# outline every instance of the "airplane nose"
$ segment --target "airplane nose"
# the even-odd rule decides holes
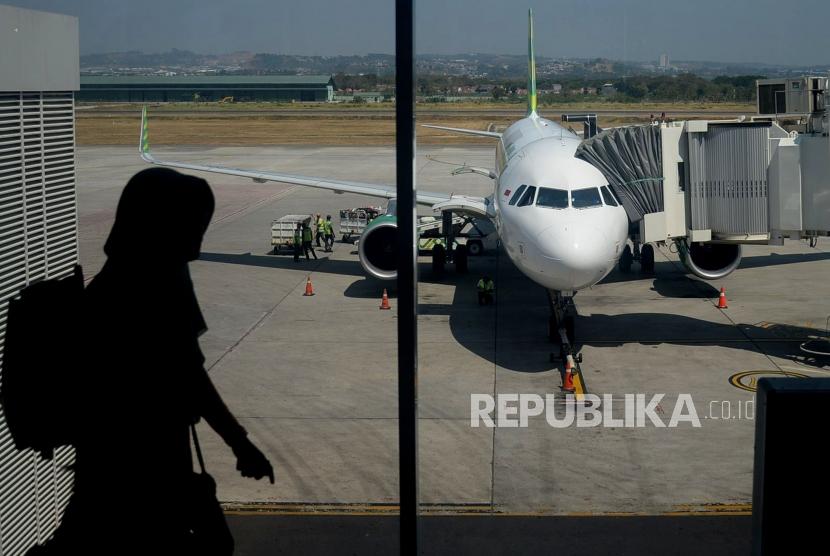
[[[577,290],[594,284],[605,275],[610,265],[609,239],[603,231],[594,225],[577,221],[573,221],[550,226],[539,234],[539,243],[543,266],[553,267],[551,273],[561,279],[561,289],[565,290],[570,289]]]

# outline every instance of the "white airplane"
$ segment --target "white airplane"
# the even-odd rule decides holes
[[[572,298],[576,291],[590,287],[602,280],[614,267],[627,247],[629,222],[625,211],[600,171],[590,164],[573,156],[581,140],[574,132],[538,115],[536,90],[532,12],[530,12],[528,43],[528,115],[509,126],[503,133],[436,126],[427,127],[496,139],[495,170],[466,167],[462,171],[479,173],[494,180],[493,194],[485,198],[417,191],[417,202],[439,211],[451,211],[491,219],[510,258],[525,275],[551,292],[552,317],[572,336],[574,310]],[[168,167],[246,177],[258,182],[273,181],[391,199],[395,197],[394,186],[335,180],[331,179],[158,160],[149,151],[146,107],[142,115],[140,154],[146,162]],[[375,219],[363,234],[358,249],[361,264],[368,274],[380,279],[396,279],[396,219],[393,213]]]

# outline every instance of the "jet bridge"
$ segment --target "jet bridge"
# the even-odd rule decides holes
[[[635,241],[643,243],[677,242],[682,245],[697,243],[729,244],[756,243],[781,244],[784,238],[802,239],[830,235],[830,142],[826,111],[808,133],[788,132],[772,120],[686,121],[608,129],[582,143],[575,154],[601,170],[628,212]]]

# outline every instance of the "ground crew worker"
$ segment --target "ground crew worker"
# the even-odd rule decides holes
[[[327,252],[331,252],[333,247],[334,239],[333,225],[332,224],[331,215],[327,215],[326,219],[324,223],[324,234],[325,232],[324,242],[326,246],[325,251]]]
[[[320,242],[322,238],[325,242],[325,222],[322,217],[320,213],[317,213],[315,222],[316,242],[317,247],[321,247]]]
[[[312,231],[307,224],[304,223],[302,226],[302,241],[303,249],[306,259],[309,260],[309,249],[316,260],[317,258],[316,253],[313,246],[312,242],[313,236]]]
[[[295,262],[299,262],[299,258],[302,251],[302,235],[303,233],[302,224],[298,222],[295,230],[294,231],[293,239],[294,259]]]
[[[493,295],[495,288],[493,280],[488,276],[484,276],[477,282],[478,297],[479,305],[491,305],[493,302]]]

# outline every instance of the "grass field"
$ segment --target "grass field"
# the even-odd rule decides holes
[[[328,145],[394,145],[395,124],[391,104],[370,105],[292,104],[250,103],[240,104],[190,103],[150,106],[150,135],[152,144],[201,145],[292,145],[305,144]],[[137,145],[140,121],[140,105],[110,104],[79,107],[76,113],[76,137],[78,145]],[[427,104],[418,106],[418,122],[476,129],[503,129],[522,115],[522,106],[497,103],[467,105]],[[599,115],[599,127],[648,122],[649,113],[700,112],[682,119],[705,117],[706,111],[714,111],[712,119],[723,118],[724,112],[744,113],[752,112],[752,106],[717,104],[625,105],[617,103],[614,109],[619,111],[611,115]],[[455,135],[427,128],[418,127],[418,141],[423,144],[491,144],[491,139]],[[557,121],[562,111],[573,112],[611,109],[612,102],[580,105],[561,105],[540,108],[540,113]],[[310,119],[295,111],[300,107],[311,114],[316,110],[323,110]],[[476,111],[465,115],[465,110]],[[488,107],[492,114],[483,111]]]
[[[255,110],[284,111],[314,111],[318,110],[347,112],[356,111],[366,112],[394,110],[394,102],[355,104],[349,103],[317,103],[242,102],[232,103],[202,102],[189,102],[187,103],[147,103],[153,111],[164,111],[242,112]],[[603,111],[641,112],[686,111],[710,111],[742,113],[755,111],[755,105],[743,103],[684,102],[644,103],[628,103],[608,101],[596,101],[592,102],[569,102],[541,104],[538,109],[555,113],[598,110]],[[418,110],[455,112],[468,110],[473,111],[524,111],[525,102],[498,102],[485,100],[472,102],[427,102],[418,104]],[[82,103],[78,109],[94,111],[98,110],[130,112],[140,110],[143,105],[135,103]]]
[[[393,145],[395,141],[395,123],[393,119],[368,119],[316,118],[307,121],[300,118],[282,118],[240,116],[235,118],[198,117],[150,118],[150,140],[153,145],[292,145],[303,144],[326,145]],[[78,118],[76,124],[76,136],[78,145],[137,145],[140,122],[140,117],[118,117],[102,118]],[[421,123],[437,123],[442,125],[475,129],[503,129],[517,118],[501,116],[486,119],[478,118],[424,118]],[[417,132],[418,142],[425,144],[492,144],[492,139],[458,135],[418,126]],[[608,126],[620,123],[618,118],[600,118],[600,126]],[[649,118],[637,118],[638,122]]]

